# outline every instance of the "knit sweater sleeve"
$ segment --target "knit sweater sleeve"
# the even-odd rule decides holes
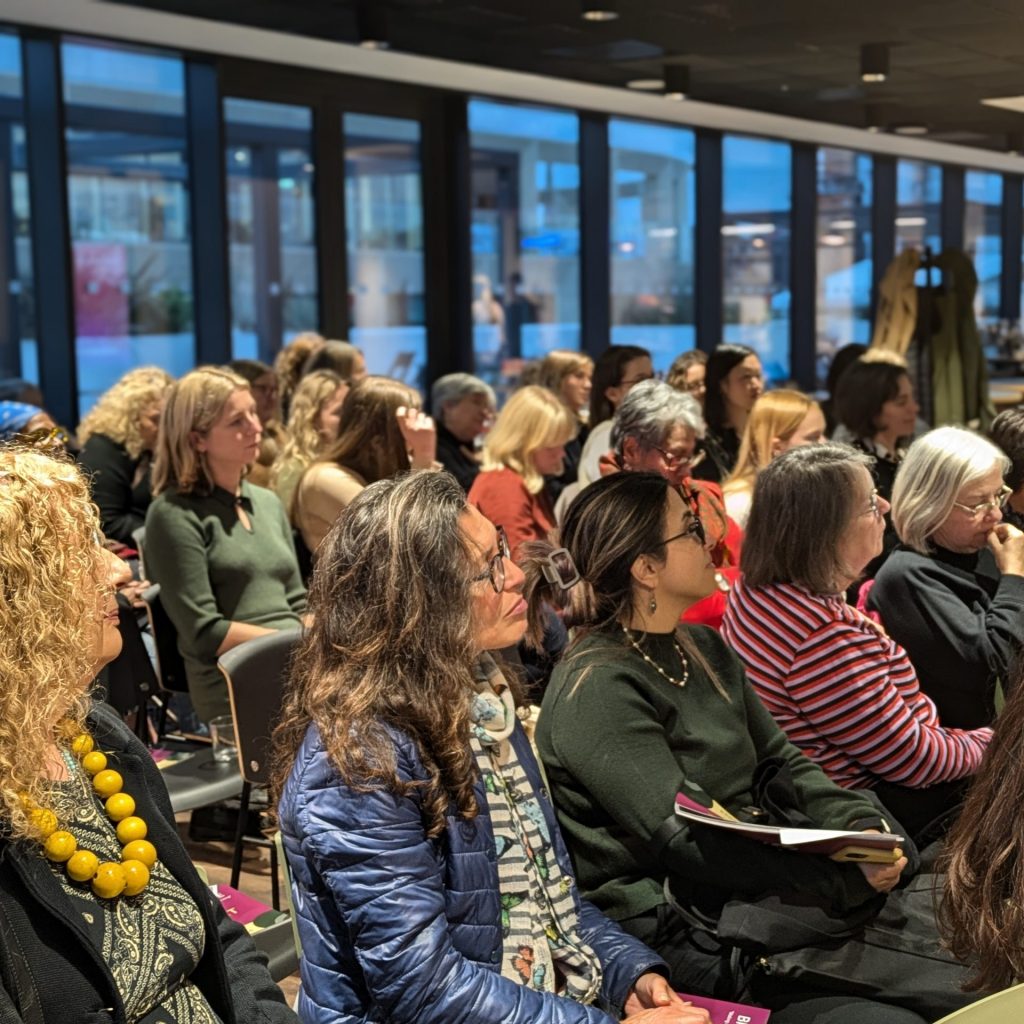
[[[933,702],[921,692],[907,655],[889,639],[844,622],[832,621],[810,633],[796,651],[785,686],[805,721],[852,760],[880,779],[917,788],[964,777],[976,771],[992,734],[990,729],[963,730],[942,728]]]

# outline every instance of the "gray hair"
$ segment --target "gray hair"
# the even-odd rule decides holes
[[[1005,454],[985,438],[963,427],[941,427],[924,434],[911,445],[898,470],[892,496],[892,522],[902,542],[922,554],[929,554],[932,549],[929,539],[948,517],[961,490],[998,468],[1005,477],[1012,464]]]
[[[625,439],[631,437],[645,450],[661,446],[672,429],[679,423],[699,437],[704,437],[705,426],[699,403],[691,395],[680,392],[662,381],[648,380],[635,385],[624,398],[615,415],[611,433],[611,444],[617,456],[621,458]]]
[[[496,408],[497,403],[494,391],[485,381],[471,374],[460,372],[445,375],[434,381],[431,390],[431,411],[435,417],[441,418],[444,405],[454,404],[467,397],[482,394],[486,396],[492,407]]]
[[[793,448],[769,463],[756,477],[749,520],[743,545],[742,564],[744,583],[753,588],[785,583],[797,584],[817,594],[835,593],[855,573],[839,556],[840,542],[857,512],[855,483],[858,467],[871,468],[873,459],[849,446],[832,442]]]

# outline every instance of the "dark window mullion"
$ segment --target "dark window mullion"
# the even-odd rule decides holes
[[[611,249],[610,244],[610,160],[608,140],[608,116],[584,112],[580,117],[580,246],[581,350],[596,358],[610,344]]]
[[[722,133],[702,129],[697,131],[696,150],[696,239],[695,266],[695,303],[697,347],[710,352],[722,341],[723,259],[721,233],[723,202]]]

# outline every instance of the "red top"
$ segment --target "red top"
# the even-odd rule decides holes
[[[468,501],[496,526],[502,526],[506,533],[513,560],[517,560],[517,550],[524,541],[544,540],[555,526],[553,507],[544,489],[538,495],[530,494],[521,475],[508,468],[479,472],[468,493]]]

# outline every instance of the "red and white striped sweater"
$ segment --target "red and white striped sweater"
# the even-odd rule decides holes
[[[784,584],[749,589],[741,580],[732,590],[722,629],[723,636],[739,655],[763,703],[789,737],[837,783],[848,788],[870,788],[879,778],[915,789],[967,776],[977,769],[992,732],[987,727],[969,731],[942,727],[933,702],[920,690],[916,674],[905,651],[838,596],[813,594],[798,585]]]

